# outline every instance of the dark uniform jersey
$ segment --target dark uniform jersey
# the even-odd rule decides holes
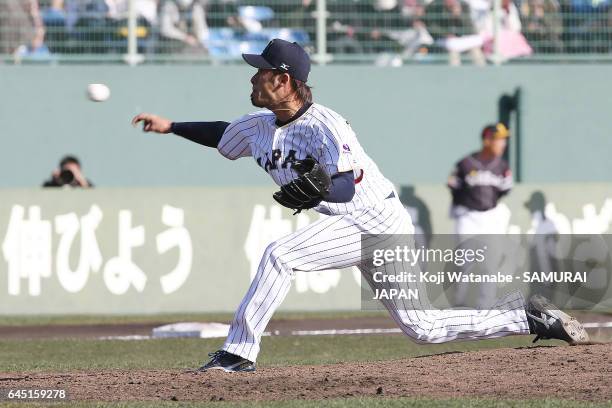
[[[453,206],[462,206],[474,211],[485,211],[496,207],[499,198],[508,193],[512,186],[512,175],[508,164],[501,156],[488,161],[481,161],[479,152],[468,155],[457,163],[448,181],[448,185],[451,189],[453,198]]]

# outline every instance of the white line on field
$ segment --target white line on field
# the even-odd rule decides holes
[[[144,335],[128,335],[124,336],[110,336],[98,337],[97,340],[148,340],[153,338],[152,336]]]
[[[594,323],[583,323],[583,326],[586,328],[612,328],[612,322],[598,322]]]
[[[366,329],[337,329],[315,330],[295,330],[290,332],[291,335],[296,336],[313,336],[336,335],[349,335],[372,334],[398,334],[403,332],[398,328],[368,328]],[[142,340],[153,339],[153,336],[146,336],[135,335],[131,336],[109,336],[97,338],[99,340]],[[583,323],[584,327],[589,329],[598,328],[612,328],[612,321],[610,322],[599,322]],[[280,335],[278,331],[273,332],[265,332],[263,336]]]

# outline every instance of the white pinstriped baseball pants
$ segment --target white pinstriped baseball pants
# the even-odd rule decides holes
[[[384,200],[380,206],[358,210],[350,214],[331,216],[313,223],[272,243],[267,247],[254,278],[232,321],[228,337],[222,349],[255,362],[260,349],[260,339],[272,315],[287,295],[295,271],[314,271],[359,266],[364,278],[374,288],[371,271],[361,266],[361,234],[410,234],[413,228],[408,214],[398,199],[394,197]],[[420,296],[417,304],[398,304],[396,300],[384,300],[384,305],[393,319],[405,334],[417,343],[441,343],[456,340],[468,340],[499,337],[514,334],[530,334],[524,309],[525,303],[521,293],[514,292],[498,300],[490,310],[444,310],[431,308],[425,296]],[[385,284],[385,289],[398,288],[403,284]],[[418,272],[417,267],[407,266],[406,271]],[[418,285],[420,293],[426,293],[425,289],[416,283],[408,285]]]

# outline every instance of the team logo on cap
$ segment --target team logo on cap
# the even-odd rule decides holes
[[[280,67],[279,68],[284,70],[288,70],[290,67],[290,66],[284,63],[281,63]]]

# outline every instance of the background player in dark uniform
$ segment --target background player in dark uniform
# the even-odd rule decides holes
[[[455,219],[455,233],[457,237],[458,245],[469,245],[471,237],[487,234],[487,240],[494,240],[494,235],[507,233],[510,211],[504,206],[498,206],[499,199],[510,191],[513,183],[511,171],[507,162],[502,156],[506,148],[509,131],[502,123],[485,126],[481,134],[482,142],[481,150],[470,154],[460,160],[456,165],[448,180],[448,185],[451,190],[452,200],[451,217]],[[479,297],[475,305],[466,301],[468,289],[468,284],[458,284],[455,293],[455,306],[477,306],[484,309],[496,298],[496,284],[479,284]],[[496,257],[489,255],[487,261],[494,262]],[[489,245],[491,249],[495,246]]]
[[[486,234],[504,233],[506,225],[500,226],[497,210],[497,205],[500,198],[509,192],[513,184],[511,171],[507,162],[502,157],[506,148],[509,132],[503,124],[485,126],[482,132],[482,149],[465,157],[458,162],[448,180],[448,185],[451,190],[453,200],[451,214],[456,220],[456,233],[461,235]]]

